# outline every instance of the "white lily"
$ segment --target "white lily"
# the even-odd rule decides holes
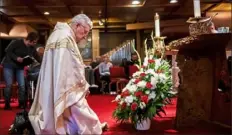
[[[154,99],[156,96],[155,92],[153,91],[149,94],[148,99]]]
[[[142,109],[146,107],[146,104],[143,102],[142,101],[139,105],[140,108]]]
[[[136,85],[141,88],[145,88],[146,86],[146,84],[147,82],[143,80],[141,81]]]
[[[129,97],[128,95],[125,99],[125,101],[128,105],[129,102],[129,104],[133,102],[133,96],[131,94]]]
[[[117,95],[115,99],[117,101],[119,101],[121,99],[121,95]]]

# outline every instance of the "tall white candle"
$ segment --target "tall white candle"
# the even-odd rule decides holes
[[[201,13],[200,0],[193,0],[194,8],[194,17],[201,17]]]
[[[160,21],[159,16],[156,12],[155,18],[154,16],[155,22],[155,35],[156,37],[160,37]]]

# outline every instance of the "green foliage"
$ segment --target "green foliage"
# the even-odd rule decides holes
[[[113,117],[119,122],[131,121],[132,123],[136,123],[141,120],[149,118],[151,119],[157,115],[157,116],[161,117],[161,113],[165,113],[164,106],[171,103],[171,98],[176,95],[170,91],[172,86],[171,70],[170,69],[171,67],[168,61],[160,59],[154,58],[149,60],[148,58],[143,62],[148,64],[141,68],[139,72],[134,73],[133,77],[127,85],[123,90],[122,94],[117,96],[115,100],[118,104],[116,108],[113,113]],[[152,88],[149,88],[147,85],[148,83],[152,84]],[[140,80],[137,83],[136,80]],[[140,95],[137,93],[141,92]],[[154,79],[156,80],[154,83]],[[144,86],[144,82],[145,84],[146,86]],[[143,74],[143,76],[140,75]]]

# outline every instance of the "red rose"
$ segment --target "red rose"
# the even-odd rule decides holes
[[[137,91],[136,93],[135,91],[135,96],[138,97],[139,97],[143,94],[142,91]]]
[[[147,95],[143,95],[142,97],[141,95],[141,101],[145,103],[146,105],[148,102],[148,96]]]
[[[141,77],[145,77],[147,75],[145,73],[141,73],[140,75]]]
[[[125,109],[127,105],[124,101],[123,104],[121,106],[122,109]]]
[[[147,61],[149,62],[147,63],[151,63],[149,64],[154,63],[155,63],[155,60],[151,59]]]
[[[125,97],[130,95],[129,90],[126,90],[120,94],[122,95],[120,96]]]
[[[149,89],[151,89],[153,85],[149,82],[146,83],[146,88]]]
[[[136,110],[138,106],[138,104],[134,102],[133,104],[132,102],[131,109],[132,111]]]
[[[140,79],[136,79],[134,83],[136,84],[140,82],[141,80]]]

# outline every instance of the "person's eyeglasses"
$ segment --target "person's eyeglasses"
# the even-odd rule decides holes
[[[78,25],[83,27],[84,31],[84,34],[87,35],[88,34],[90,30],[87,28],[82,24],[78,24]]]

